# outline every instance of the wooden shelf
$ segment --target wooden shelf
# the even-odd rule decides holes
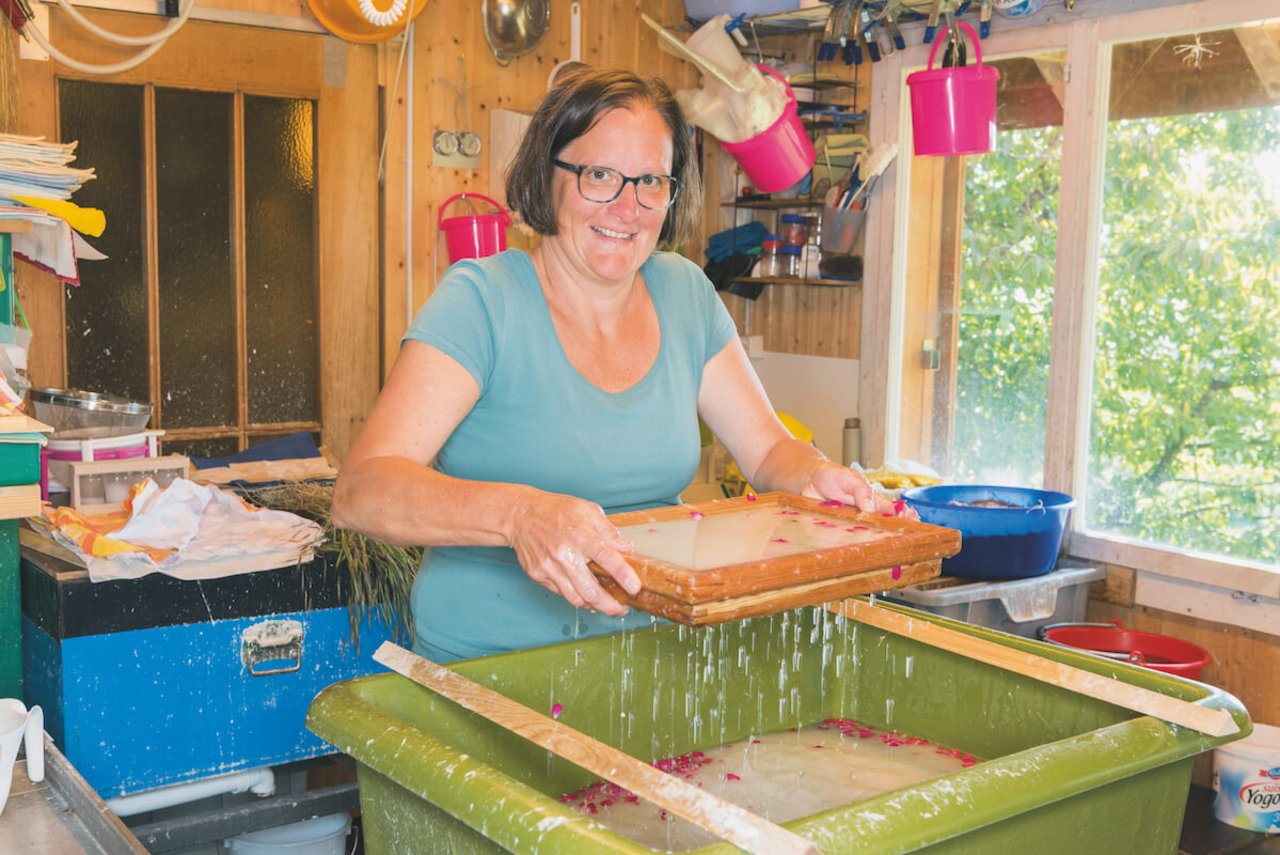
[[[738,277],[732,281],[745,284],[794,285],[808,285],[830,287],[858,287],[862,286],[862,280],[814,279],[809,279],[797,277]]]
[[[811,208],[821,208],[824,203],[822,198],[798,198],[794,199],[760,199],[723,201],[720,206],[746,209],[777,210]]]

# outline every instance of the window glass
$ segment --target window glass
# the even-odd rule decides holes
[[[163,427],[172,428],[237,424],[236,320],[233,227],[232,98],[231,94],[161,89],[156,91],[156,153],[161,384],[159,405]]]
[[[245,102],[247,369],[248,420],[250,424],[319,420],[318,295],[313,105],[310,101],[247,96]]]
[[[997,149],[992,153],[962,158],[914,158],[912,165],[910,242],[941,248],[911,252],[904,388],[904,456],[924,461],[956,481],[1031,486],[1042,485],[1062,137],[1062,84],[1065,56],[1058,51],[989,62],[1001,71],[997,94]]]
[[[143,208],[145,164],[142,87],[61,80],[58,90],[61,136],[64,141],[78,141],[76,167],[95,166],[95,178],[78,189],[73,200],[79,206],[97,208],[108,213],[108,226],[101,236],[87,239],[110,259],[80,264],[81,285],[65,285],[68,385],[145,401],[151,399],[146,263]]]
[[[1095,320],[1085,519],[1088,529],[1128,536],[1144,542],[1272,563],[1280,556],[1280,238],[1280,112],[1275,84],[1280,72],[1261,27],[1247,27],[1148,40],[1116,46],[1112,53],[1103,210]]]

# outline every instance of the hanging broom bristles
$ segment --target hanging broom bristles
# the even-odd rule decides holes
[[[341,570],[345,570],[349,583],[349,605],[352,633],[358,643],[358,627],[362,617],[374,608],[392,631],[395,641],[411,638],[411,621],[408,597],[422,556],[422,549],[393,546],[352,531],[334,528],[331,517],[332,484],[313,481],[287,481],[279,484],[252,491],[247,498],[256,504],[293,513],[318,523],[323,528],[324,540],[319,550]]]

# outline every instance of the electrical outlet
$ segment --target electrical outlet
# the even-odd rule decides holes
[[[479,169],[482,146],[480,135],[469,131],[458,132],[447,130],[438,130],[433,133],[432,142],[432,166],[446,168]]]

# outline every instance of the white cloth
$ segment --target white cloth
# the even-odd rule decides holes
[[[159,563],[143,552],[122,553],[106,557],[84,556],[91,581],[136,578],[156,571],[187,580],[215,578],[286,566],[311,560],[323,536],[321,527],[313,521],[285,511],[247,507],[239,498],[224,490],[179,478],[164,490],[149,480],[133,500],[132,515],[125,525],[109,535],[113,539],[151,548],[178,550]]]

